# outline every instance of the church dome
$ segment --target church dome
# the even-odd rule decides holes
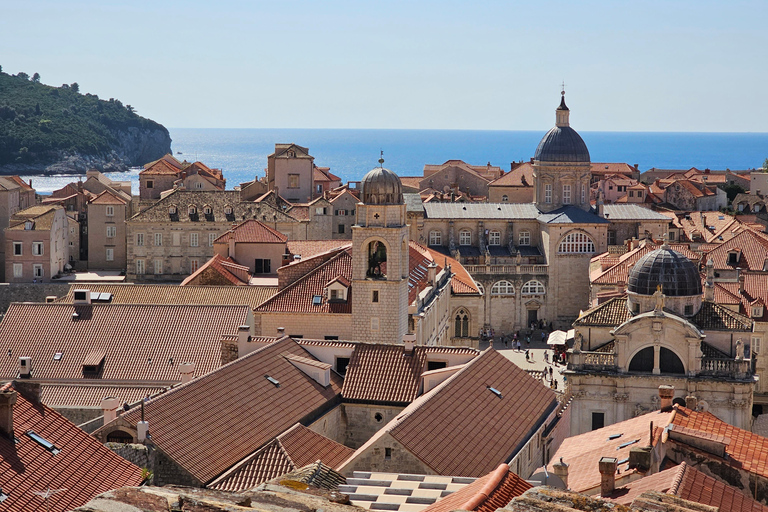
[[[378,167],[368,172],[362,180],[362,202],[366,204],[393,205],[404,204],[401,181],[395,173],[382,167]]]
[[[586,145],[581,137],[569,124],[569,110],[565,103],[563,90],[560,104],[556,111],[556,126],[547,132],[540,142],[535,153],[534,160],[542,162],[571,163],[590,162],[590,156]]]
[[[534,159],[543,162],[590,162],[590,157],[589,152],[585,143],[581,137],[574,129],[569,126],[556,126],[547,132],[540,142],[535,153]]]
[[[659,285],[661,285],[662,293],[668,297],[697,296],[702,294],[701,278],[696,265],[683,255],[663,245],[663,247],[647,254],[638,261],[631,270],[628,279],[628,291],[647,296],[653,295]]]

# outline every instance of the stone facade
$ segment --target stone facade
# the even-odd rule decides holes
[[[50,282],[53,277],[61,274],[69,259],[69,225],[65,209],[57,205],[34,206],[14,214],[10,220],[10,227],[5,229],[6,249],[6,280],[11,283]]]
[[[102,270],[124,270],[126,266],[126,222],[130,209],[130,204],[114,196],[111,201],[104,200],[108,193],[89,202],[87,206],[88,230],[88,268]]]

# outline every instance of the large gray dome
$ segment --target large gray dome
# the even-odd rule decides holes
[[[569,126],[557,126],[548,131],[540,142],[535,153],[534,159],[543,162],[590,162],[590,156],[586,145],[581,137],[574,129]]]
[[[701,295],[702,291],[700,274],[695,264],[683,255],[667,247],[663,247],[645,255],[634,265],[629,274],[627,291],[643,295],[653,295],[659,285],[666,296],[692,296]]]
[[[362,180],[362,203],[367,204],[392,205],[404,204],[401,181],[395,173],[385,168],[379,167],[368,172]]]

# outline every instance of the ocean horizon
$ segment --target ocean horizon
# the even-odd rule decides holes
[[[229,188],[265,175],[267,156],[273,152],[275,143],[295,143],[308,148],[318,166],[327,167],[344,182],[360,180],[370,169],[377,166],[381,150],[385,161],[384,166],[402,176],[421,176],[425,164],[440,164],[448,160],[462,160],[472,165],[493,164],[508,172],[511,162],[526,161],[533,157],[538,143],[546,131],[372,129],[281,129],[171,128],[173,156],[190,161],[198,160],[211,167],[222,169]],[[641,172],[651,168],[670,169],[708,168],[714,170],[747,170],[761,167],[768,155],[768,133],[740,132],[584,132],[580,133],[588,148],[592,162],[621,162],[638,165]],[[46,194],[76,180],[76,175],[58,176],[25,176],[40,193]],[[138,168],[124,173],[107,173],[113,180],[132,180],[134,193],[138,193]]]

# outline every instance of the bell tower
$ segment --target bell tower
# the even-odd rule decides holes
[[[409,262],[408,257],[408,229],[406,223],[406,211],[400,179],[395,173],[381,166],[368,172],[362,182],[361,202],[356,205],[356,223],[352,228],[353,279],[352,290],[352,314],[354,340],[359,341],[393,344],[401,343],[407,331]]]

